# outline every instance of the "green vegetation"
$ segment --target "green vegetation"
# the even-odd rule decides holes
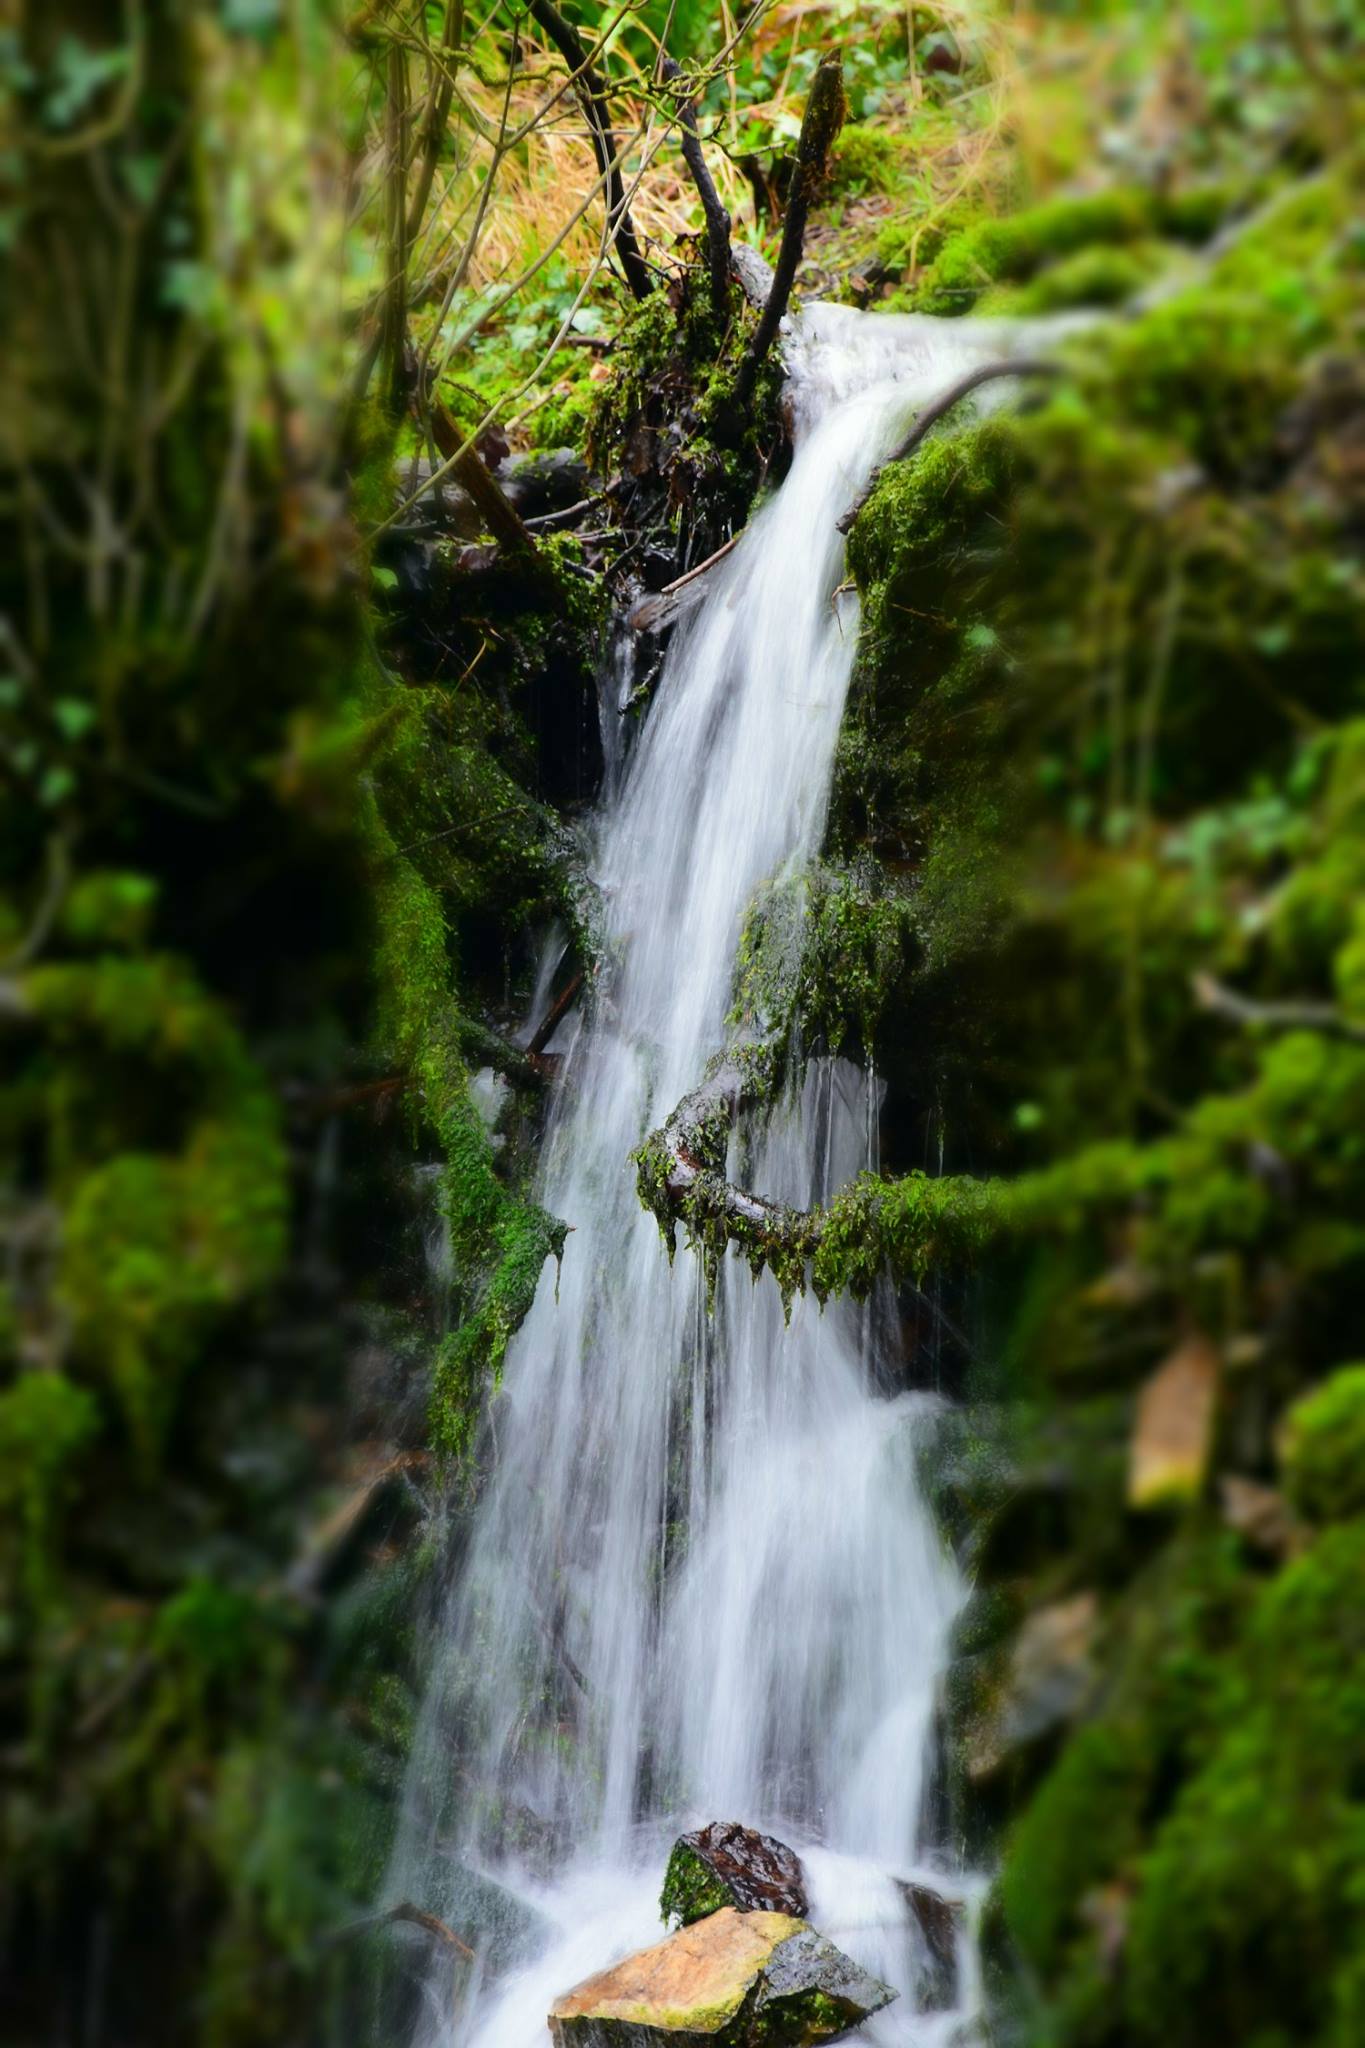
[[[681,1840],[674,1847],[670,1855],[660,1899],[660,1914],[667,1925],[686,1926],[735,1903],[730,1889],[699,1855]]]

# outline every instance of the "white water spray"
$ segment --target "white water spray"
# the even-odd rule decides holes
[[[763,1827],[796,1847],[808,1866],[814,1923],[905,1994],[859,2038],[933,2048],[971,2034],[974,1978],[965,1940],[954,2012],[915,2013],[923,1944],[898,1883],[923,1866],[932,1711],[963,1589],[918,1491],[915,1438],[934,1397],[887,1391],[896,1376],[875,1312],[799,1299],[785,1327],[776,1285],[729,1257],[708,1318],[695,1259],[668,1264],[655,1221],[640,1208],[630,1156],[723,1046],[740,922],[759,883],[818,851],[858,622],[836,522],[918,405],[1010,339],[978,325],[871,316],[817,305],[795,323],[788,350],[796,445],[792,468],[675,637],[642,738],[603,807],[596,864],[618,967],[590,1025],[573,1026],[542,1165],[539,1199],[573,1226],[559,1283],[551,1270],[510,1353],[487,1447],[491,1471],[456,1575],[412,1762],[389,1897],[413,1899],[482,1945],[458,2010],[431,1974],[417,2048],[543,2048],[549,2004],[582,1977],[662,1935],[657,1902],[666,1847],[681,1828],[717,1819]],[[751,1138],[754,1185],[795,1204],[822,1199],[876,1157],[876,1085],[845,1063],[824,1061]]]

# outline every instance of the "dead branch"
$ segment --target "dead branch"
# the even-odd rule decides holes
[[[559,995],[551,1004],[544,1018],[533,1034],[526,1048],[526,1059],[533,1062],[543,1054],[558,1025],[581,988],[583,981],[583,972],[580,968],[571,978]]]
[[[618,159],[617,146],[607,112],[607,96],[599,76],[589,62],[576,30],[567,22],[550,0],[528,0],[530,14],[557,48],[571,71],[579,76],[579,97],[592,132],[594,151],[600,172],[606,180],[607,213],[612,235],[631,294],[640,301],[651,294],[655,283],[640,249],[626,200]]]
[[[325,1940],[327,1945],[340,1942],[385,1925],[400,1923],[416,1926],[469,1961],[475,1960],[474,1951],[439,1918],[407,1900],[388,1908],[361,1916],[334,1930]]]
[[[785,216],[778,259],[768,297],[737,374],[733,396],[735,406],[742,409],[751,399],[759,372],[777,334],[786,310],[802,255],[809,208],[825,174],[828,154],[843,122],[845,108],[841,57],[831,54],[822,60],[814,75],[803,118],[797,153],[797,165]]]
[[[706,221],[709,277],[713,312],[723,317],[728,304],[730,288],[730,250],[731,220],[707,167],[701,145],[693,99],[679,97],[678,114],[682,133],[681,148],[684,161],[696,187]],[[662,76],[670,82],[680,75],[682,69],[672,58],[664,57],[661,67]]]
[[[908,458],[916,450],[932,428],[964,398],[984,383],[1006,376],[1049,377],[1061,374],[1061,365],[1044,359],[1019,358],[1000,360],[978,366],[966,373],[921,409],[910,432],[885,461],[874,468],[865,486],[837,523],[839,532],[847,534],[871,496],[885,468]]]
[[[390,1457],[370,1470],[347,1497],[307,1535],[301,1552],[289,1569],[283,1584],[294,1597],[305,1600],[316,1597],[331,1567],[364,1520],[373,1504],[393,1480],[408,1472],[425,1469],[430,1461],[427,1452],[409,1451]]]
[[[639,601],[628,614],[628,625],[636,632],[663,630],[705,593],[696,586],[734,550],[743,534],[738,532],[705,560],[657,592]]]
[[[505,550],[524,557],[536,557],[536,541],[475,447],[468,443],[440,400],[433,400],[430,406],[431,432],[440,453],[450,463],[456,480],[474,504],[488,532]]]
[[[1302,1001],[1259,1001],[1240,994],[1202,970],[1191,976],[1191,988],[1200,1009],[1246,1028],[1261,1028],[1277,1031],[1306,1030],[1341,1039],[1350,1043],[1365,1044],[1365,1027],[1345,1018],[1333,1005]]]
[[[409,250],[415,245],[426,212],[455,86],[454,67],[464,32],[465,0],[447,0],[439,54],[432,63],[427,102],[419,138],[420,167],[416,186],[411,198],[406,223],[405,244]]]

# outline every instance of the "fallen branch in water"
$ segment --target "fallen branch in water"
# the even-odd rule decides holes
[[[778,1284],[785,1313],[808,1284],[820,1303],[839,1293],[865,1300],[884,1270],[921,1289],[928,1272],[972,1256],[999,1226],[999,1185],[967,1175],[932,1176],[916,1170],[891,1181],[867,1172],[846,1183],[826,1205],[797,1210],[726,1181],[724,1169],[730,1133],[742,1109],[771,1099],[780,1076],[781,1052],[775,1039],[749,1041],[717,1057],[701,1083],[635,1153],[639,1200],[655,1217],[672,1259],[679,1222],[701,1257],[710,1305],[723,1256],[731,1243],[742,1252],[756,1280],[766,1266]]]
[[[831,54],[822,60],[814,75],[803,118],[797,153],[797,164],[788,201],[778,259],[768,297],[737,374],[731,402],[741,412],[751,400],[761,368],[784,317],[803,252],[805,231],[810,205],[825,175],[828,155],[843,122],[845,108],[841,57]]]
[[[544,1018],[532,1036],[526,1048],[526,1059],[533,1062],[541,1056],[559,1023],[582,986],[584,972],[580,969],[572,977],[560,994],[552,1003]]]
[[[1034,358],[1001,359],[981,365],[967,372],[920,411],[910,432],[891,454],[873,470],[864,488],[837,522],[838,530],[847,535],[872,494],[884,470],[890,465],[905,460],[916,450],[933,426],[964,398],[986,382],[1008,376],[1031,377],[1049,377],[1061,374],[1062,365],[1049,360]]]
[[[335,1930],[325,1938],[328,1946],[385,1925],[399,1923],[418,1927],[471,1962],[475,1960],[475,1951],[436,1916],[406,1900],[389,1908],[364,1915]]]
[[[704,593],[691,588],[723,561],[737,545],[743,533],[736,533],[710,556],[658,592],[644,598],[634,606],[628,616],[628,623],[635,632],[662,630]]]

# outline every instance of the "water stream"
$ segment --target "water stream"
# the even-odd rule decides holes
[[[935,1834],[930,1784],[934,1706],[963,1586],[918,1491],[915,1444],[937,1397],[904,1390],[889,1307],[797,1302],[785,1327],[776,1285],[728,1259],[710,1318],[692,1256],[670,1263],[635,1190],[630,1151],[667,1115],[724,1041],[738,931],[757,885],[818,851],[858,622],[836,521],[919,403],[1011,340],[1000,329],[815,307],[794,325],[787,352],[796,435],[793,465],[675,638],[641,737],[602,804],[595,856],[617,966],[589,1021],[563,1026],[564,1065],[541,1162],[539,1198],[573,1226],[560,1277],[548,1268],[490,1414],[486,1482],[454,1576],[413,1757],[389,1896],[413,1899],[480,1943],[480,1962],[454,2004],[447,1958],[424,1974],[417,2048],[544,2048],[548,2005],[583,1976],[662,1936],[657,1900],[667,1846],[682,1827],[722,1818],[765,1827],[803,1854],[816,1925],[905,1994],[859,2038],[927,2047],[972,2039],[976,1980],[965,1934],[954,2010],[916,2014],[926,1952],[897,1880],[928,1872],[951,1895],[971,1888]],[[819,1061],[748,1142],[746,1172],[766,1193],[805,1204],[877,1159],[878,1085],[848,1063]]]

